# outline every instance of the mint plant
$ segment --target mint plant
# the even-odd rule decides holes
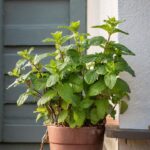
[[[21,84],[26,85],[26,91],[22,93],[17,101],[18,107],[28,102],[28,97],[32,96],[35,100],[37,104],[35,112],[37,116],[36,120],[43,119],[44,123],[49,125],[68,126],[72,128],[86,126],[96,126],[104,123],[107,115],[114,117],[116,113],[115,108],[118,103],[120,106],[120,113],[124,113],[128,107],[127,103],[123,100],[124,96],[129,98],[130,89],[127,83],[119,76],[121,72],[125,71],[135,77],[135,74],[132,68],[131,68],[123,57],[125,55],[136,55],[122,44],[111,40],[111,36],[116,33],[129,34],[116,27],[123,21],[119,21],[114,18],[109,18],[104,20],[104,24],[92,27],[104,30],[108,33],[108,38],[106,39],[100,35],[89,39],[89,34],[79,32],[80,25],[80,21],[73,22],[68,26],[62,26],[58,29],[69,30],[70,34],[64,36],[62,31],[56,31],[55,33],[51,33],[51,37],[43,40],[43,42],[55,44],[55,51],[39,54],[34,54],[31,52],[35,49],[32,48],[18,52],[18,54],[21,58],[16,64],[15,68],[8,74],[17,78],[9,87],[15,87]],[[100,46],[98,47],[104,51],[94,54],[88,54],[86,53],[90,46]],[[49,59],[49,63],[43,63],[43,59]]]

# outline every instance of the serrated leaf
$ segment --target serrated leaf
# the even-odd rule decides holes
[[[83,80],[80,76],[76,75],[71,75],[69,81],[71,84],[74,92],[77,93],[81,92],[83,89]]]
[[[90,107],[93,103],[94,101],[90,99],[85,99],[81,101],[80,106],[81,108],[86,109]]]
[[[108,100],[97,100],[95,103],[97,110],[96,108],[97,112],[97,114],[100,121],[101,118],[101,120],[105,118],[105,116],[108,112],[109,104]]]
[[[105,75],[107,71],[106,70],[105,66],[103,65],[99,66],[98,66],[96,70],[96,73],[100,75]]]
[[[54,75],[50,75],[47,81],[46,85],[47,87],[51,87],[56,84],[59,80],[59,76],[56,74],[52,74]]]
[[[103,43],[107,41],[106,40],[104,37],[100,36],[95,36],[97,37],[94,37],[90,39],[89,40],[89,44],[93,46],[99,46]]]
[[[21,94],[18,99],[17,102],[18,107],[19,106],[23,105],[28,98],[29,97],[29,93],[28,92],[24,92],[26,93]]]
[[[126,35],[130,34],[126,32],[117,28],[116,27],[113,31],[113,33],[122,33]]]
[[[46,92],[38,101],[37,105],[40,106],[45,104],[53,99],[57,94],[57,92],[53,90],[50,90]]]
[[[123,55],[133,55],[134,57],[135,54],[125,46],[123,44],[117,43],[113,43],[113,47],[118,48],[116,49],[120,50]]]
[[[59,28],[63,28],[69,30],[73,32],[77,32],[80,27],[80,21],[74,21],[76,22],[71,22],[69,26],[59,26]]]
[[[32,86],[34,89],[39,91],[44,89],[46,86],[47,79],[45,78],[37,78],[33,76],[34,77],[31,77]]]
[[[39,63],[40,61],[49,56],[49,53],[42,53],[44,54],[35,55],[34,59],[34,63],[35,65]]]
[[[122,72],[120,71],[125,71],[132,75],[134,78],[135,76],[135,72],[134,71],[128,64],[124,59],[121,59],[122,62],[119,62],[115,63],[116,70]]]
[[[39,113],[36,118],[36,122],[38,122],[38,120],[39,120],[43,117],[41,113]]]
[[[106,86],[110,88],[111,90],[115,85],[117,80],[117,76],[114,74],[108,74],[104,76],[104,79]]]
[[[91,84],[95,82],[98,78],[99,75],[97,74],[95,70],[89,70],[89,72],[88,70],[84,76],[84,80],[85,80],[87,84]]]
[[[64,111],[61,111],[58,117],[58,123],[63,123],[67,117],[68,115],[68,111],[66,110],[62,110]]]
[[[81,57],[81,62],[83,63],[87,63],[97,61],[95,60],[99,57],[97,55],[93,54],[88,54],[90,55],[85,55]]]
[[[98,81],[92,85],[90,87],[88,93],[89,96],[95,96],[99,94],[104,90],[105,90],[106,86],[103,80],[100,80]]]
[[[19,59],[21,60],[18,60],[16,64],[16,68],[20,68],[19,69],[28,61],[24,59]]]
[[[68,110],[69,106],[69,104],[64,101],[63,101],[61,105],[62,109],[67,110]]]
[[[71,118],[67,120],[67,124],[68,123],[70,128],[75,128],[76,126],[76,124],[73,118],[74,117],[69,117]]]
[[[108,32],[108,33],[112,33],[113,29],[109,24],[102,24],[104,25],[93,26],[93,28],[99,28],[104,30]]]
[[[86,115],[85,111],[81,110],[83,111],[74,111],[73,113],[73,117],[77,126],[80,127],[83,125],[86,117]]]
[[[95,125],[96,124],[98,123],[99,119],[98,117],[96,108],[93,108],[90,113],[90,117],[91,123]]]
[[[45,39],[41,41],[44,43],[48,43],[55,42],[55,40],[51,38],[45,38]]]
[[[68,83],[64,83],[66,84],[58,85],[57,89],[58,93],[61,97],[62,99],[68,103],[74,102],[73,101],[74,97],[73,90],[69,84]]]
[[[122,92],[126,92],[130,93],[131,92],[129,86],[125,81],[120,78],[118,78],[116,84],[113,89],[113,91],[118,92],[116,93]]]
[[[78,52],[76,51],[78,50],[71,49],[67,51],[67,54],[71,60],[75,63],[79,63],[80,56]]]
[[[125,101],[121,101],[120,106],[120,114],[122,114],[128,109],[128,105]]]
[[[47,111],[46,107],[40,106],[39,108],[38,106],[34,112],[35,113],[43,113],[43,114],[47,112]]]
[[[62,37],[62,31],[57,31],[53,33],[51,33],[52,36],[55,40],[56,41],[60,40]]]
[[[34,47],[32,47],[28,49],[28,54],[31,54],[32,51],[34,51]]]
[[[61,40],[62,44],[67,42],[69,40],[73,38],[73,36],[69,35],[65,36],[63,36]]]
[[[76,32],[76,30],[77,32],[80,27],[80,21],[74,21],[76,22],[71,22],[70,26],[71,30]]]

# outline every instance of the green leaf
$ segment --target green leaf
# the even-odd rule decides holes
[[[78,50],[71,49],[67,51],[67,54],[71,60],[75,63],[79,63],[80,56],[78,52],[76,51]]]
[[[73,31],[78,31],[80,27],[80,21],[75,21],[77,22],[71,22],[70,27],[72,30]]]
[[[91,84],[94,83],[97,79],[98,81],[98,76],[99,76],[96,72],[95,70],[89,70],[89,72],[88,70],[84,76],[84,80],[85,80],[87,84]]]
[[[55,42],[55,40],[51,38],[47,38],[41,41],[44,43],[50,43],[53,42],[51,43]]]
[[[59,80],[59,76],[56,74],[52,74],[54,75],[50,75],[47,81],[46,85],[47,87],[51,87],[56,84]]]
[[[70,26],[59,26],[59,28],[63,28],[69,30],[73,32],[77,32],[79,30],[80,26],[80,21],[75,21],[77,22],[72,22],[71,21]]]
[[[49,53],[42,53],[44,54],[35,55],[34,59],[34,63],[35,65],[39,63],[40,61],[49,56]]]
[[[86,115],[85,111],[81,110],[83,111],[76,110],[78,111],[74,111],[73,113],[73,117],[77,126],[80,127],[83,125],[86,117]]]
[[[108,74],[104,76],[104,79],[106,86],[110,88],[111,90],[115,85],[117,80],[117,76],[114,74]]]
[[[34,76],[31,77],[32,85],[32,86],[34,89],[39,91],[44,89],[45,87],[46,89],[46,85],[47,79],[45,78],[37,78]]]
[[[66,35],[68,36],[63,36],[61,40],[62,42],[62,44],[67,42],[67,41],[72,39],[74,37],[70,35]]]
[[[83,79],[78,75],[71,75],[69,79],[69,81],[72,85],[72,87],[75,93],[79,93],[80,92],[83,90]]]
[[[113,43],[113,47],[118,48],[116,49],[120,50],[123,55],[133,55],[134,57],[135,54],[125,46],[119,43]]]
[[[117,28],[116,27],[113,31],[113,33],[122,33],[126,35],[130,34]]]
[[[76,127],[76,123],[71,115],[70,119],[67,120],[67,124],[68,123],[70,128],[75,128]]]
[[[60,95],[62,99],[68,103],[74,102],[73,101],[74,97],[73,90],[69,84],[67,83],[65,83],[61,85],[58,85],[57,90],[58,90],[58,94]]]
[[[108,113],[109,104],[108,100],[97,100],[95,103],[97,109],[97,113],[99,120],[102,119],[104,119],[106,114]]]
[[[32,51],[34,51],[34,47],[31,47],[30,49],[29,47],[28,54],[31,54]]]
[[[93,26],[93,28],[98,28],[102,29],[106,31],[110,34],[112,34],[113,30],[114,29],[110,26],[112,25],[106,24],[102,24],[104,25]]]
[[[105,75],[107,71],[106,70],[105,66],[103,65],[99,66],[98,66],[96,70],[96,73],[100,75]]]
[[[94,101],[90,99],[85,99],[81,101],[80,106],[81,108],[86,109],[90,107],[90,105],[91,107]]]
[[[38,120],[39,120],[44,116],[40,113],[39,113],[36,118],[36,122],[38,122]]]
[[[63,101],[61,105],[62,109],[67,110],[68,110],[69,106],[69,104],[64,101]]]
[[[29,96],[29,92],[24,92],[26,93],[21,94],[17,101],[17,105],[19,106],[23,105],[28,98]]]
[[[40,106],[39,108],[38,106],[34,112],[35,113],[44,113],[42,114],[47,113],[47,111],[46,107]]]
[[[125,71],[132,75],[134,78],[135,76],[135,72],[134,71],[123,58],[120,58],[120,62],[115,63],[116,71],[123,72],[121,71]]]
[[[98,123],[99,119],[97,113],[97,109],[95,108],[93,108],[90,113],[90,117],[91,123],[95,125],[96,124]]]
[[[58,117],[58,123],[63,123],[67,117],[68,115],[68,110],[65,110],[61,111]]]
[[[120,106],[120,114],[122,114],[128,109],[128,105],[125,101],[121,101]]]
[[[62,37],[62,31],[56,31],[55,33],[51,33],[52,36],[55,40],[56,41],[60,40]]]
[[[113,89],[113,91],[118,93],[122,92],[126,92],[130,93],[131,92],[129,87],[127,83],[125,81],[120,78],[118,78],[116,84]]]
[[[97,61],[95,60],[99,57],[97,55],[93,54],[88,54],[90,55],[85,55],[81,57],[81,62],[83,63],[87,63]]]
[[[103,21],[110,25],[114,27],[115,27],[121,23],[122,23],[126,20],[116,20],[116,18],[114,17],[108,17],[108,19]]]
[[[103,80],[100,80],[98,81],[92,85],[90,87],[88,93],[89,96],[95,96],[99,94],[104,90],[105,90],[106,86]]]
[[[53,90],[50,90],[46,92],[38,101],[37,105],[40,106],[45,104],[55,97],[57,94],[57,92]]]
[[[90,39],[89,40],[90,45],[95,46],[99,46],[105,42],[106,42],[106,39],[104,37],[100,36],[95,36],[97,37],[94,37]]]
[[[27,61],[28,60],[23,59],[19,59],[21,60],[18,60],[16,64],[16,68],[20,69]]]

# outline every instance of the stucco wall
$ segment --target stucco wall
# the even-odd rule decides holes
[[[122,25],[121,26],[124,30],[129,32],[131,34],[128,36],[119,35],[119,41],[125,44],[136,53],[136,57],[127,57],[127,59],[135,70],[136,74],[136,78],[128,77],[130,76],[125,75],[126,80],[129,82],[132,92],[131,96],[131,100],[129,102],[129,108],[127,112],[123,115],[120,116],[120,127],[123,128],[145,129],[147,129],[150,124],[150,0],[119,0],[119,7],[118,5],[119,11],[119,18],[122,19],[126,19],[126,22]]]

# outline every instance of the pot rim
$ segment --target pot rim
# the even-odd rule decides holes
[[[102,129],[100,128],[105,128],[105,125],[93,126],[89,126],[77,127],[73,128],[65,126],[51,125],[47,125],[47,127],[56,128],[64,128],[68,129],[66,128],[71,129],[90,129],[88,128],[93,129],[91,128],[96,129],[100,129],[98,128]]]

